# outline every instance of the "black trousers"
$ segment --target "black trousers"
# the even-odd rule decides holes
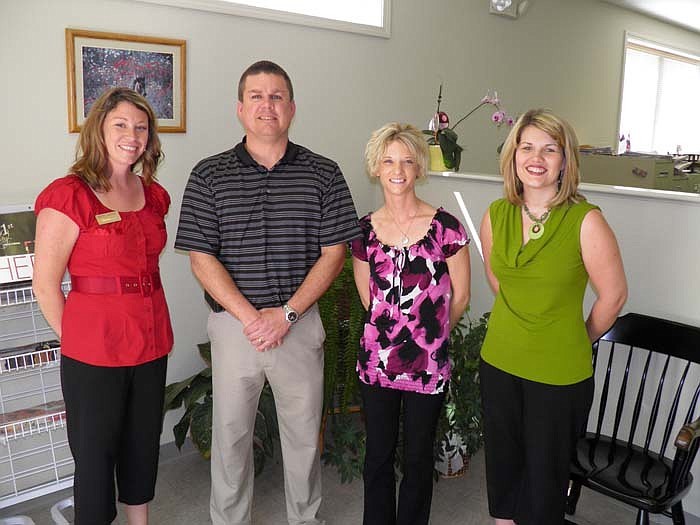
[[[117,513],[115,499],[115,470],[120,503],[139,505],[153,500],[157,472],[167,361],[167,356],[138,366],[122,367],[110,367],[92,366],[62,355],[61,360],[61,381],[66,410],[68,440],[75,463],[74,490],[75,525],[100,525],[112,523]]]
[[[436,425],[445,399],[445,393],[433,395],[407,392],[360,383],[364,409],[367,437],[364,470],[364,525],[423,525],[428,523],[433,489],[434,442]],[[398,509],[396,503],[396,481],[394,465],[400,418],[403,409],[403,425],[404,471],[399,490]]]
[[[564,523],[565,507],[571,461],[578,438],[584,430],[592,400],[594,383],[592,377],[576,384],[562,386],[543,384],[516,377],[492,366],[482,360],[480,366],[480,375],[485,442],[485,453],[489,511],[494,518],[512,519],[519,525],[560,525]]]

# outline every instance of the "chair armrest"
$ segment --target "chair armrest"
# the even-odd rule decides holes
[[[685,425],[684,425],[679,432],[676,438],[675,443],[676,448],[686,451],[689,451],[692,445],[694,440],[700,438],[700,418],[693,422]]]

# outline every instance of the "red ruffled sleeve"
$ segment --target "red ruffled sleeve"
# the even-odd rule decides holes
[[[51,208],[64,214],[76,223],[81,230],[90,226],[95,215],[88,191],[90,191],[86,184],[74,175],[69,175],[53,181],[39,194],[35,202],[34,210],[37,215],[43,208]]]
[[[157,213],[161,216],[165,216],[168,212],[171,200],[169,195],[166,189],[156,181],[152,181],[147,187],[147,191],[149,192],[151,203]]]

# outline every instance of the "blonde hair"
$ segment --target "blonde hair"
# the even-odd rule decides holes
[[[108,160],[108,155],[103,132],[103,126],[106,116],[122,102],[129,102],[148,116],[148,140],[144,152],[132,168],[139,164],[142,178],[147,185],[156,179],[155,175],[158,165],[163,157],[160,141],[157,132],[157,120],[153,110],[145,98],[135,91],[124,87],[117,87],[104,92],[93,104],[81,130],[76,150],[76,159],[69,171],[80,177],[95,190],[108,191],[112,188],[108,176],[105,172]]]
[[[572,204],[586,200],[578,191],[580,181],[578,140],[572,127],[564,120],[546,109],[531,109],[518,119],[505,141],[502,150],[500,158],[500,170],[504,180],[504,196],[512,204],[520,207],[523,203],[523,188],[522,183],[518,177],[515,164],[515,155],[525,127],[532,126],[546,133],[554,139],[562,150],[564,157],[563,167],[561,172],[558,192],[548,204],[550,208],[566,203]]]
[[[381,159],[390,143],[397,141],[401,142],[411,153],[415,157],[418,169],[418,177],[426,177],[429,154],[428,144],[422,132],[412,125],[395,122],[386,124],[377,130],[373,132],[365,148],[365,161],[367,173],[372,176],[376,173]]]

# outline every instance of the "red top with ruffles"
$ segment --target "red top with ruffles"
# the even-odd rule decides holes
[[[73,174],[54,181],[40,193],[35,204],[35,214],[48,207],[63,213],[79,226],[79,235],[66,266],[72,277],[136,277],[146,273],[153,274],[159,271],[159,256],[165,245],[167,237],[164,217],[169,208],[170,198],[165,189],[156,182],[144,186],[145,204],[140,211],[118,212],[122,220],[100,225],[95,216],[113,211],[104,206],[85,182]],[[151,294],[129,293],[94,294],[71,291],[67,298],[62,319],[61,353],[69,357],[95,366],[132,366],[152,361],[168,354],[173,344],[173,336],[167,304],[162,287],[157,287]]]

